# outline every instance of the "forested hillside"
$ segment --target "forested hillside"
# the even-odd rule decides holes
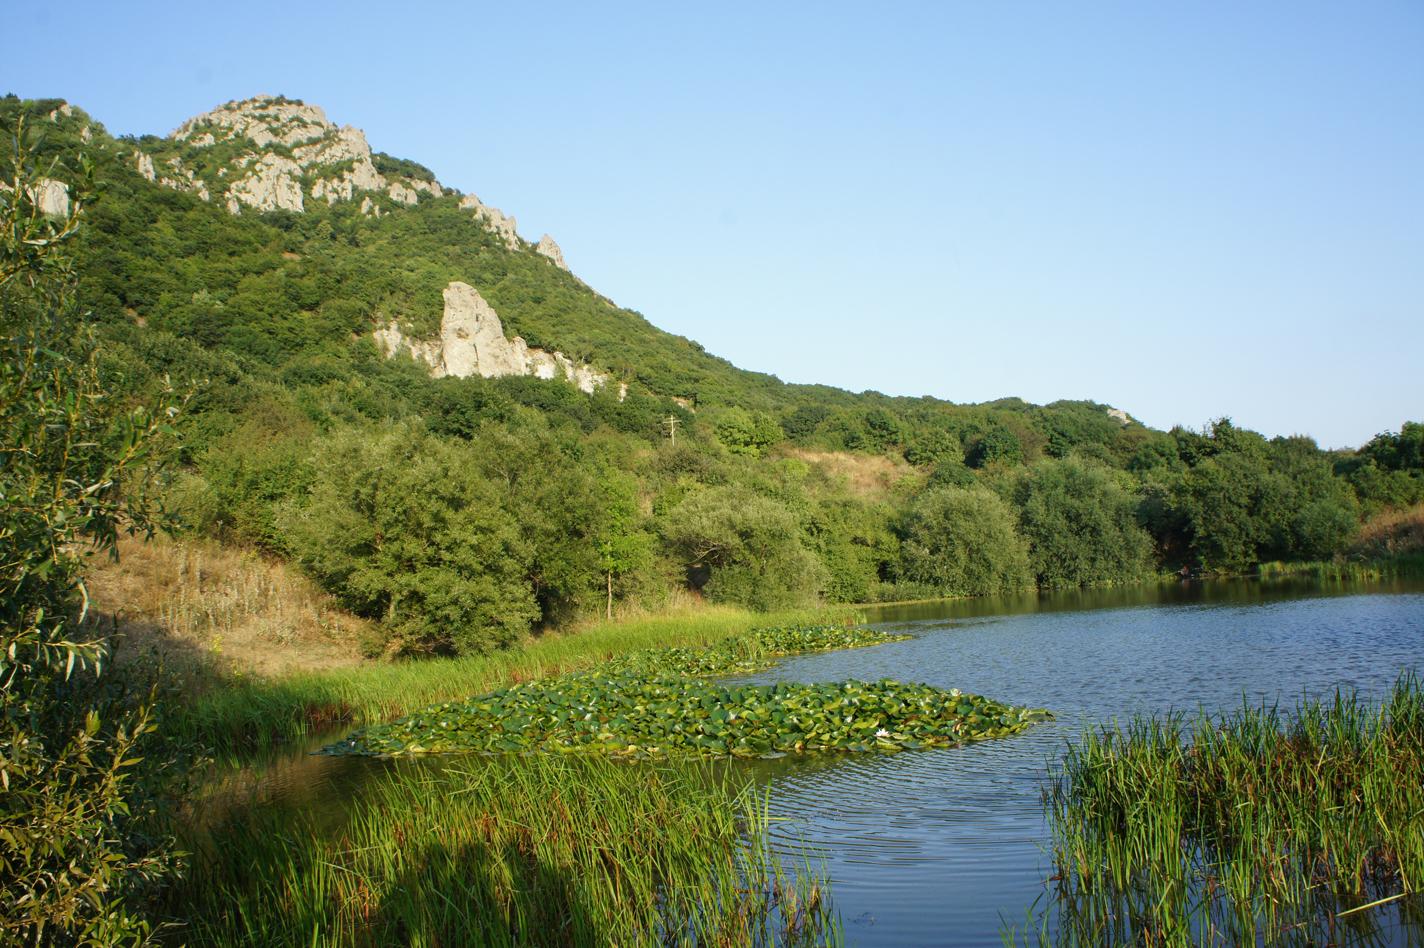
[[[167,138],[115,139],[81,109],[11,97],[0,102],[7,142],[19,126],[37,176],[62,182],[83,208],[75,261],[80,299],[100,337],[107,385],[139,403],[169,385],[185,400],[163,495],[180,528],[289,558],[373,626],[370,653],[479,652],[592,612],[659,604],[687,589],[711,599],[769,608],[819,599],[842,602],[1135,581],[1167,572],[1245,572],[1264,562],[1379,555],[1359,545],[1362,522],[1424,500],[1424,424],[1408,423],[1353,452],[1323,452],[1308,436],[1269,439],[1219,419],[1198,430],[1156,431],[1094,402],[956,404],[800,385],[741,370],[621,308],[439,186],[409,191],[409,202],[375,192],[327,202],[312,195],[349,166],[302,169],[303,210],[232,210],[216,195],[242,148],[199,155]],[[454,280],[471,285],[529,345],[561,352],[628,386],[605,385],[590,395],[559,379],[433,377],[424,363],[378,350],[371,333],[395,320],[414,339],[440,332],[443,289]],[[413,183],[434,181],[420,164],[377,154],[374,167]],[[179,158],[194,177],[170,187],[143,171]],[[5,151],[3,181],[15,181],[15,154]]]

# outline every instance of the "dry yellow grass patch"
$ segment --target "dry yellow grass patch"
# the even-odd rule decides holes
[[[1370,518],[1360,529],[1354,544],[1354,551],[1365,556],[1379,558],[1416,553],[1424,553],[1424,503],[1405,510],[1387,510]]]
[[[812,465],[834,480],[843,481],[849,490],[862,497],[881,498],[893,492],[898,484],[908,478],[922,478],[922,474],[902,458],[880,455],[817,451],[799,448],[786,448],[784,455]]]
[[[120,542],[117,563],[104,556],[93,557],[86,581],[91,601],[91,612],[102,631],[116,631],[115,662],[157,658],[175,669],[211,668],[275,675],[301,670],[319,670],[361,664],[357,643],[367,623],[338,608],[331,597],[283,563],[267,560],[252,551],[227,547],[211,541],[155,537],[151,542],[127,537]]]

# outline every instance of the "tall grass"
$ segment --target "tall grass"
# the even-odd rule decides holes
[[[738,788],[707,770],[682,770],[540,755],[513,759],[468,758],[447,771],[404,767],[359,798],[345,826],[333,834],[310,817],[248,812],[197,846],[193,869],[173,898],[173,913],[186,921],[170,932],[173,942],[194,945],[726,945],[807,945],[839,943],[839,925],[823,881],[806,866],[787,873],[769,849],[767,799],[749,786]]]
[[[1323,582],[1344,581],[1357,581],[1376,582],[1396,579],[1424,577],[1424,552],[1369,559],[1344,558],[1324,561],[1272,562],[1260,564],[1258,574],[1262,579],[1305,578]]]
[[[170,730],[178,739],[207,746],[222,756],[238,757],[321,734],[337,727],[387,720],[427,705],[463,697],[522,681],[587,669],[620,655],[657,646],[706,646],[761,625],[829,624],[854,622],[856,613],[845,609],[760,613],[726,607],[708,607],[683,613],[603,623],[576,632],[542,636],[519,648],[463,658],[434,659],[296,674],[274,679],[237,678],[200,696],[171,716]]]
[[[1331,700],[1302,702],[1291,715],[1272,707],[1246,707],[1217,721],[1207,715],[1136,718],[1126,725],[1088,732],[1051,771],[1044,799],[1058,881],[1055,908],[1060,942],[1101,944],[1276,943],[1336,943],[1346,928],[1367,935],[1383,919],[1371,906],[1416,915],[1420,907],[1407,897],[1424,887],[1424,693],[1417,678],[1406,674],[1378,706],[1338,692]]]

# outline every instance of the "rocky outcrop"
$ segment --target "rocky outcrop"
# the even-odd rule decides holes
[[[192,192],[205,202],[210,200],[210,193],[206,183],[195,175],[193,171],[185,166],[181,159],[175,156],[168,160],[167,165],[172,174],[159,177],[158,184],[176,190]]]
[[[65,218],[69,215],[71,204],[67,186],[62,182],[53,179],[43,178],[25,189],[31,203],[45,216]],[[14,188],[0,179],[0,193],[13,193]]]
[[[157,174],[151,156],[141,152],[134,152],[135,167],[139,174],[152,183],[157,180]]]
[[[554,264],[565,271],[569,270],[559,246],[550,235],[546,233],[541,238],[535,248],[536,252],[551,260]]]
[[[375,341],[388,358],[404,351],[429,366],[433,377],[481,377],[528,376],[549,380],[564,379],[589,394],[609,383],[609,376],[586,364],[577,363],[562,353],[528,346],[522,337],[506,338],[500,318],[487,301],[470,285],[456,281],[449,284],[443,292],[444,308],[439,338],[434,340],[414,340],[406,337],[395,320],[374,332]],[[626,385],[619,385],[619,398],[626,394]]]
[[[473,210],[475,218],[496,234],[511,249],[518,249],[521,243],[517,233],[515,217],[503,214],[498,208],[485,205],[473,193],[461,196],[458,206],[462,209]]]
[[[359,199],[374,206],[373,196],[385,195],[402,204],[415,204],[422,192],[439,198],[445,191],[437,182],[398,175],[388,177],[379,171],[364,133],[351,126],[339,127],[329,121],[321,108],[278,97],[263,96],[229,103],[187,121],[170,136],[184,151],[170,161],[181,164],[183,156],[227,142],[240,146],[239,158],[217,171],[215,177],[227,180],[223,196],[230,211],[304,210],[303,195],[330,203]],[[191,171],[159,179],[160,184],[206,194],[208,186],[193,177]],[[374,214],[378,206],[362,213]]]
[[[277,209],[301,212],[304,208],[300,182],[302,173],[301,166],[291,159],[272,153],[262,154],[251,166],[251,171],[231,185],[227,192],[227,208],[233,214],[239,213],[241,206],[245,205],[262,211],[268,211]]]
[[[1124,426],[1130,423],[1131,419],[1129,415],[1125,410],[1114,408],[1108,408],[1106,414]]]

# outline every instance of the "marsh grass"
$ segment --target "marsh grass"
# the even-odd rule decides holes
[[[1353,581],[1376,582],[1398,579],[1424,577],[1424,553],[1409,553],[1375,558],[1341,558],[1333,560],[1283,563],[1271,562],[1260,564],[1258,574],[1261,579],[1268,580],[1291,578],[1306,578],[1321,582]]]
[[[705,607],[680,613],[597,624],[568,634],[547,634],[517,648],[461,658],[431,659],[287,675],[279,678],[236,677],[196,698],[171,721],[179,739],[210,748],[220,757],[239,759],[346,726],[389,720],[422,707],[514,684],[593,668],[631,652],[669,646],[707,647],[760,626],[852,624],[859,618],[853,610],[840,609],[761,613],[726,607]]]
[[[767,797],[709,769],[622,765],[607,760],[534,755],[495,762],[470,757],[443,771],[414,766],[400,768],[359,795],[343,826],[334,832],[309,817],[251,812],[194,844],[193,870],[172,899],[174,914],[188,922],[172,930],[170,941],[195,945],[726,945],[810,945],[839,943],[841,930],[823,879],[806,865],[785,870],[769,847]]]
[[[1371,940],[1391,917],[1412,918],[1420,912],[1416,896],[1424,882],[1424,694],[1416,677],[1406,674],[1378,706],[1339,691],[1332,699],[1304,701],[1290,714],[1274,706],[1247,706],[1218,720],[1206,715],[1135,718],[1127,724],[1088,732],[1050,772],[1044,798],[1057,881],[1053,908],[1058,942],[1089,944],[1316,944]]]

